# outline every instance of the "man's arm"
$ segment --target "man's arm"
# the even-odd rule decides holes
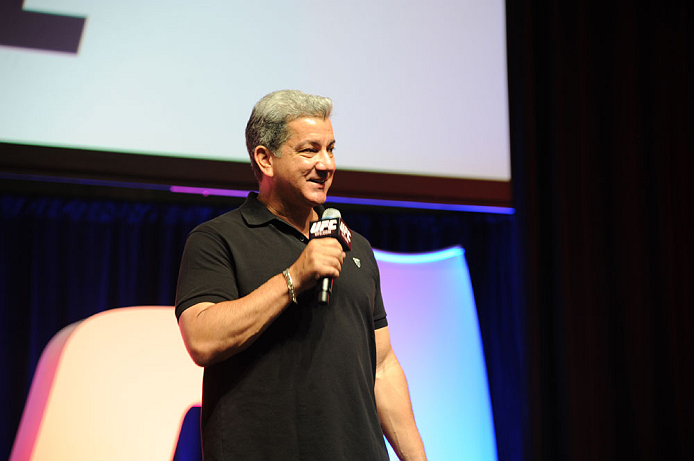
[[[208,366],[226,359],[243,350],[255,341],[258,337],[291,302],[286,281],[281,273],[272,277],[254,291],[242,298],[218,303],[204,302],[191,306],[182,312],[179,319],[179,327],[186,347],[194,362],[201,366]],[[313,286],[320,277],[339,277],[345,255],[340,244],[335,238],[310,240],[305,250],[289,269],[297,294]]]
[[[407,461],[416,461],[427,460],[423,444],[415,423],[406,379],[402,369],[391,347],[388,326],[375,330],[377,358],[375,393],[379,419],[384,433],[400,460]]]

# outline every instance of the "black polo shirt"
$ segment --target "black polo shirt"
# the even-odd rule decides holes
[[[223,362],[206,368],[204,373],[202,419],[203,449],[206,460],[388,460],[376,409],[374,390],[376,356],[374,330],[387,325],[380,289],[380,277],[372,250],[367,240],[354,231],[352,251],[347,254],[340,277],[335,279],[330,304],[318,305],[316,290],[308,290],[298,296],[298,304],[287,307],[251,346]],[[189,236],[182,259],[177,291],[176,314],[199,302],[219,302],[243,297],[292,264],[306,247],[307,239],[297,229],[275,216],[251,193],[241,207],[200,225]]]

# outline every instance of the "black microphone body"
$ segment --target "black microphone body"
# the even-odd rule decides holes
[[[327,208],[319,221],[311,222],[309,234],[310,239],[331,237],[337,239],[341,244],[345,251],[350,251],[352,246],[352,233],[342,219],[339,211],[332,208]],[[318,299],[319,303],[326,304],[329,302],[332,291],[332,286],[333,280],[329,277],[324,277],[319,280],[319,286]]]

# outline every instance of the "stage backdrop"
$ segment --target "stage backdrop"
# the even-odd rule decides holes
[[[38,357],[50,338],[63,327],[101,311],[115,307],[137,305],[172,305],[180,257],[187,233],[197,224],[238,205],[238,201],[225,204],[209,199],[204,203],[180,203],[180,194],[143,200],[102,198],[98,190],[86,187],[75,192],[75,197],[8,193],[2,196],[0,246],[0,304],[3,320],[0,324],[0,368],[4,371],[0,384],[0,406],[8,411],[0,413],[0,458],[8,457]],[[425,252],[457,245],[465,248],[477,307],[494,414],[493,418],[500,460],[519,460],[523,451],[521,411],[523,356],[522,325],[515,301],[516,295],[513,236],[514,220],[512,215],[359,208],[338,205],[349,226],[367,236],[375,247],[398,252]],[[394,332],[399,319],[394,311],[391,318]],[[397,347],[406,340],[395,337]]]
[[[170,461],[175,452],[180,425],[187,410],[200,402],[202,372],[187,355],[171,307],[131,307],[106,311],[63,329],[44,350],[37,369],[10,461],[59,459],[117,461],[140,457],[155,461]],[[406,372],[418,427],[430,458],[484,461],[497,461],[496,448],[490,398],[480,332],[469,273],[462,248],[453,248],[431,253],[409,254],[376,252],[384,301],[388,307],[392,343]],[[188,440],[194,447],[179,447],[176,460],[198,461],[200,457],[198,424],[194,424]],[[391,459],[397,458],[390,447]]]

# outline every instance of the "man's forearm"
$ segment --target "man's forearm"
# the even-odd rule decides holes
[[[283,274],[277,274],[253,292],[245,297],[237,300],[218,303],[201,303],[184,311],[179,320],[179,326],[188,352],[196,363],[201,366],[208,366],[230,357],[250,345],[285,308],[291,302]]]
[[[416,461],[427,460],[422,440],[415,423],[409,392],[405,376],[394,354],[377,372],[375,388],[375,393],[379,419],[384,433],[386,437],[400,459],[404,461]]]

